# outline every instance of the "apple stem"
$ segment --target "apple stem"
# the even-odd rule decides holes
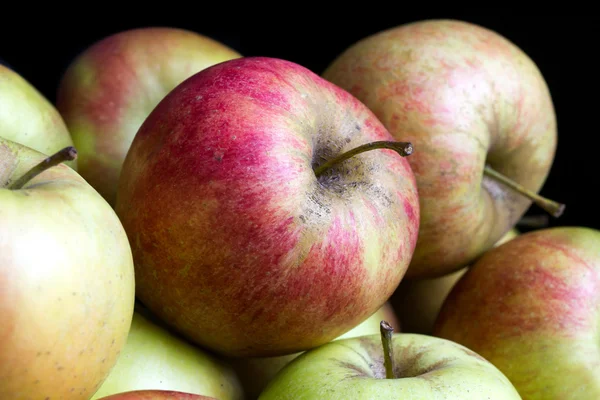
[[[484,171],[485,174],[499,181],[517,192],[530,199],[537,205],[556,218],[560,217],[564,211],[566,205],[550,200],[535,193],[505,176],[494,170],[490,166],[486,165]]]
[[[392,340],[393,336],[393,328],[387,321],[383,320],[380,323],[380,330],[383,349],[384,357],[384,365],[386,373],[386,379],[395,379],[394,371],[395,370],[393,352]]]
[[[32,168],[9,186],[9,190],[16,190],[20,189],[32,179],[46,170],[63,162],[68,161],[75,160],[77,156],[77,152],[75,148],[71,146],[62,149],[50,156],[49,156]]]
[[[541,215],[529,216],[524,216],[517,222],[517,226],[522,226],[532,228],[546,228],[549,224],[549,219],[547,214],[539,214]]]
[[[346,152],[330,160],[315,168],[314,172],[317,178],[333,166],[361,153],[372,150],[379,149],[390,149],[395,151],[399,154],[404,157],[412,154],[413,150],[412,144],[408,142],[386,141],[376,141],[364,144]]]

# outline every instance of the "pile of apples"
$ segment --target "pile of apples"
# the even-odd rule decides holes
[[[600,313],[600,232],[586,227],[543,227],[521,234],[516,226],[532,205],[558,218],[565,206],[538,195],[553,164],[557,143],[556,114],[542,73],[523,51],[496,32],[462,20],[425,20],[402,25],[368,36],[339,54],[320,75],[286,59],[244,55],[208,37],[182,29],[149,27],[119,32],[94,43],[74,59],[57,84],[57,100],[53,105],[15,71],[0,66],[0,400],[290,399],[600,399],[598,320]]]

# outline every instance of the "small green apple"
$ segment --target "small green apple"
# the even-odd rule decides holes
[[[477,354],[463,346],[444,339],[419,334],[397,333],[392,336],[390,364],[385,361],[381,335],[371,335],[334,341],[306,352],[285,366],[270,382],[260,396],[260,400],[393,399],[519,400],[520,396],[510,382],[497,368]],[[389,364],[389,374],[385,371]]]
[[[109,376],[92,398],[94,400],[110,395],[128,391],[141,390],[168,390],[215,397],[221,400],[235,400],[244,398],[241,385],[234,371],[227,365],[212,355],[180,338],[169,330],[144,308],[137,304],[127,342],[119,359]]]

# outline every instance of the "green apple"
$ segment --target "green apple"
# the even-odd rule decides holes
[[[469,22],[443,19],[431,19],[404,24],[375,33],[356,42],[340,54],[323,73],[323,77],[347,90],[369,107],[396,138],[409,141],[418,149],[408,160],[416,176],[422,213],[417,247],[406,274],[407,278],[431,278],[445,275],[471,264],[510,230],[534,202],[558,217],[565,206],[540,197],[537,192],[541,190],[553,164],[557,143],[557,122],[551,94],[540,69],[522,49],[497,32]]]
[[[223,400],[236,400],[244,398],[241,385],[234,371],[225,363],[198,347],[192,345],[174,334],[144,308],[136,307],[127,342],[116,365],[104,383],[91,399],[94,400],[117,393],[138,390],[170,390],[214,397]]]
[[[104,397],[98,400],[221,400],[210,397],[176,391],[156,390],[139,390],[137,391],[132,391],[120,393]]]
[[[0,137],[25,145],[46,155],[50,155],[66,147],[74,145],[72,139],[63,118],[53,104],[40,93],[33,85],[12,69],[0,64]],[[65,164],[77,171],[77,160],[67,160]]]
[[[599,345],[600,295],[600,230],[583,227],[555,227],[528,232],[486,253],[455,285],[442,307],[434,328],[434,334],[462,344],[474,350],[496,365],[513,383],[523,398],[534,400],[567,399],[600,399],[600,349]]]
[[[49,157],[20,144],[0,138],[0,322],[0,399],[20,400],[35,399],[59,399],[88,400],[108,375],[125,344],[133,313],[135,285],[132,253],[123,227],[110,205],[73,169],[58,163],[77,156],[71,146]]]
[[[477,354],[463,346],[444,339],[419,334],[397,333],[392,338],[389,376],[380,335],[371,335],[334,341],[306,352],[285,366],[274,378],[260,395],[259,400],[273,400],[386,399],[409,399],[512,400],[521,399],[511,383],[497,368]]]
[[[425,279],[403,279],[391,298],[390,301],[397,313],[398,317],[402,323],[403,332],[411,333],[432,334],[435,320],[442,305],[449,292],[462,275],[467,271],[468,267],[463,268],[441,277]],[[495,245],[495,247],[517,236],[520,232],[514,227],[502,237]]]
[[[120,170],[130,145],[139,127],[160,100],[172,89],[184,80],[200,70],[217,63],[241,56],[238,52],[215,40],[192,31],[165,27],[146,27],[127,30],[107,36],[87,48],[72,61],[59,84],[57,95],[57,107],[65,119],[79,153],[79,172],[110,204],[114,204]]]
[[[244,389],[247,399],[256,399],[268,383],[283,367],[302,353],[303,352],[277,357],[267,357],[245,358],[233,359],[229,360],[231,364],[238,374]],[[388,321],[391,325],[399,328],[400,324],[391,305],[386,302],[379,310],[366,320],[354,328],[339,337],[335,340],[361,336],[378,333],[380,329],[380,322],[384,320]]]

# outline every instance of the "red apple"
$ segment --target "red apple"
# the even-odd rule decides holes
[[[137,391],[132,391],[115,394],[99,399],[100,400],[217,400],[216,398],[176,391],[158,390],[139,390]]]
[[[72,135],[74,144],[79,153],[79,173],[113,206],[121,167],[132,140],[140,125],[160,100],[179,83],[193,74],[211,65],[240,56],[236,51],[210,38],[191,31],[162,27],[148,27],[123,31],[104,38],[83,51],[68,67],[58,88],[57,105]]]
[[[417,179],[421,210],[421,223],[417,245],[406,278],[431,278],[445,275],[468,265],[490,248],[516,224],[532,203],[530,199],[541,189],[552,165],[557,143],[557,123],[550,92],[542,74],[534,62],[517,46],[496,32],[468,22],[451,20],[425,20],[394,27],[367,37],[352,45],[334,60],[322,76],[347,90],[372,109],[393,136],[412,142],[418,151],[408,159]],[[562,212],[563,206],[540,198],[535,201],[557,216]],[[515,191],[515,183],[522,186]]]
[[[501,370],[511,381],[524,399],[600,399],[600,379],[598,372],[600,357],[598,337],[600,310],[600,231],[582,227],[555,227],[526,233],[486,253],[456,284],[441,308],[434,330],[434,335],[457,342],[480,354]]]
[[[406,158],[399,156],[412,153],[410,144],[395,141],[371,111],[354,97],[298,64],[274,58],[248,57],[223,62],[199,72],[169,93],[148,117],[136,135],[124,163],[115,208],[131,241],[135,261],[137,293],[141,301],[163,320],[192,341],[221,354],[234,357],[277,356],[298,352],[329,342],[362,322],[384,304],[405,274],[418,236],[419,210],[416,182]],[[337,158],[354,148],[375,150],[357,154],[342,162]],[[383,143],[397,149],[376,148]]]

